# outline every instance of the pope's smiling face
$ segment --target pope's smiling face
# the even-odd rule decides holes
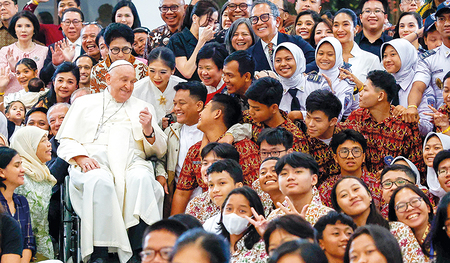
[[[122,66],[117,66],[110,71],[106,76],[106,81],[109,87],[110,92],[112,96],[117,102],[122,103],[126,101],[131,97],[134,87],[135,82],[137,81],[134,68],[130,65],[120,65]]]

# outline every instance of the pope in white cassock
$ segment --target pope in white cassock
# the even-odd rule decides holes
[[[131,96],[136,80],[134,68],[129,62],[120,59],[111,65],[106,76],[108,87],[104,92],[81,97],[71,106],[57,135],[59,141],[58,156],[71,164],[69,170],[70,178],[69,193],[75,211],[81,218],[81,254],[85,262],[95,249],[108,247],[109,252],[117,252],[121,262],[126,262],[131,258],[133,250],[126,230],[143,222],[149,225],[161,219],[166,178],[159,176],[155,179],[152,164],[144,159],[151,156],[162,157],[167,150],[166,136],[153,117],[155,113],[153,106],[141,100]]]

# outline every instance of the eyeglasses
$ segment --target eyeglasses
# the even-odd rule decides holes
[[[171,251],[172,253],[173,247],[162,247],[161,249],[157,250],[149,249],[143,250],[140,254],[142,261],[149,261],[153,260],[156,256],[157,253],[159,253],[162,259],[167,260],[169,260],[170,256]]]
[[[239,9],[243,11],[246,10],[247,10],[247,9],[249,5],[245,3],[241,3],[237,5],[235,4],[229,4],[228,7],[229,10],[233,11],[237,9],[238,6],[239,8]]]
[[[414,197],[416,198],[411,198],[409,202],[401,202],[396,205],[395,208],[397,212],[401,212],[401,213],[406,211],[409,204],[412,208],[416,208],[420,206],[421,204],[422,198],[420,197]]]
[[[123,54],[127,54],[131,53],[132,49],[133,48],[127,47],[123,47],[122,49],[117,47],[113,47],[115,48],[111,48],[110,50],[112,54],[116,55],[120,53],[121,50]]]
[[[341,148],[338,153],[340,158],[342,158],[344,159],[348,157],[351,151],[353,157],[356,158],[357,158],[361,157],[363,152],[361,148],[357,147],[355,147],[351,149],[347,148]]]
[[[382,187],[385,189],[391,189],[394,184],[398,187],[408,184],[412,184],[414,183],[406,179],[399,177],[400,178],[396,178],[395,181],[387,180],[383,182],[382,183]]]
[[[288,150],[283,150],[281,151],[274,151],[264,152],[260,152],[260,154],[262,158],[273,157],[279,157],[281,152],[285,152]]]
[[[371,9],[366,9],[362,11],[365,15],[369,15],[373,13],[373,14],[377,15],[381,14],[385,14],[385,12],[381,9],[369,10]]]
[[[259,16],[253,16],[249,18],[251,22],[253,25],[257,24],[260,19],[263,22],[267,22],[270,18],[271,14],[267,13],[263,14],[258,17]]]
[[[438,176],[445,176],[449,174],[449,168],[441,168],[443,169],[439,169],[437,172]]]
[[[170,10],[172,12],[177,12],[179,8],[179,5],[174,5],[168,6],[162,5],[164,6],[159,7],[160,12],[165,13],[169,11]]]
[[[82,21],[77,19],[71,20],[67,19],[61,22],[63,23],[63,24],[67,26],[71,26],[70,25],[72,22],[74,26],[76,26],[81,25],[79,24],[83,22]]]
[[[13,3],[9,1],[4,1],[6,2],[0,3],[0,8],[4,7],[7,8]]]

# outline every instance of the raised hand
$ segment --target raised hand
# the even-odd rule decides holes
[[[14,49],[10,48],[7,50],[6,56],[7,62],[8,60],[9,67],[11,71],[11,72],[15,72],[15,66],[16,64],[19,60],[19,56],[14,57],[13,50]]]
[[[258,233],[261,237],[263,236],[268,224],[268,222],[264,217],[263,215],[259,215],[253,207],[251,207],[252,215],[253,213],[253,218],[251,218],[245,215],[245,217],[248,221],[250,223],[254,226]]]
[[[440,112],[432,106],[428,105],[428,106],[433,112],[434,113],[429,113],[425,112],[424,114],[432,117],[433,119],[434,124],[436,127],[440,127],[443,130],[447,129],[450,125],[449,120],[449,116]]]
[[[0,68],[0,92],[3,93],[4,93],[10,81],[10,76],[11,72],[8,66],[4,68]]]
[[[310,205],[306,205],[303,207],[301,212],[298,212],[289,197],[287,197],[286,195],[285,200],[287,204],[286,206],[278,202],[277,205],[285,214],[293,214],[298,215],[305,219],[307,210],[309,206]]]
[[[64,60],[69,62],[73,61],[73,60],[75,56],[75,45],[70,45],[67,39],[63,39],[61,42],[61,48],[63,56],[64,56]]]
[[[144,135],[149,136],[153,133],[152,120],[152,115],[146,106],[140,113],[139,116],[139,120],[142,126],[143,131]]]
[[[64,61],[64,57],[63,53],[61,49],[60,42],[62,41],[58,41],[55,45],[54,48],[50,46],[50,48],[52,55],[52,64],[56,66],[57,66],[63,63]]]

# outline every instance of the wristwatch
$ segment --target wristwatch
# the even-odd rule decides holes
[[[148,136],[143,132],[144,137],[147,138],[154,138],[155,137],[155,133],[154,128],[152,132],[149,136]]]

